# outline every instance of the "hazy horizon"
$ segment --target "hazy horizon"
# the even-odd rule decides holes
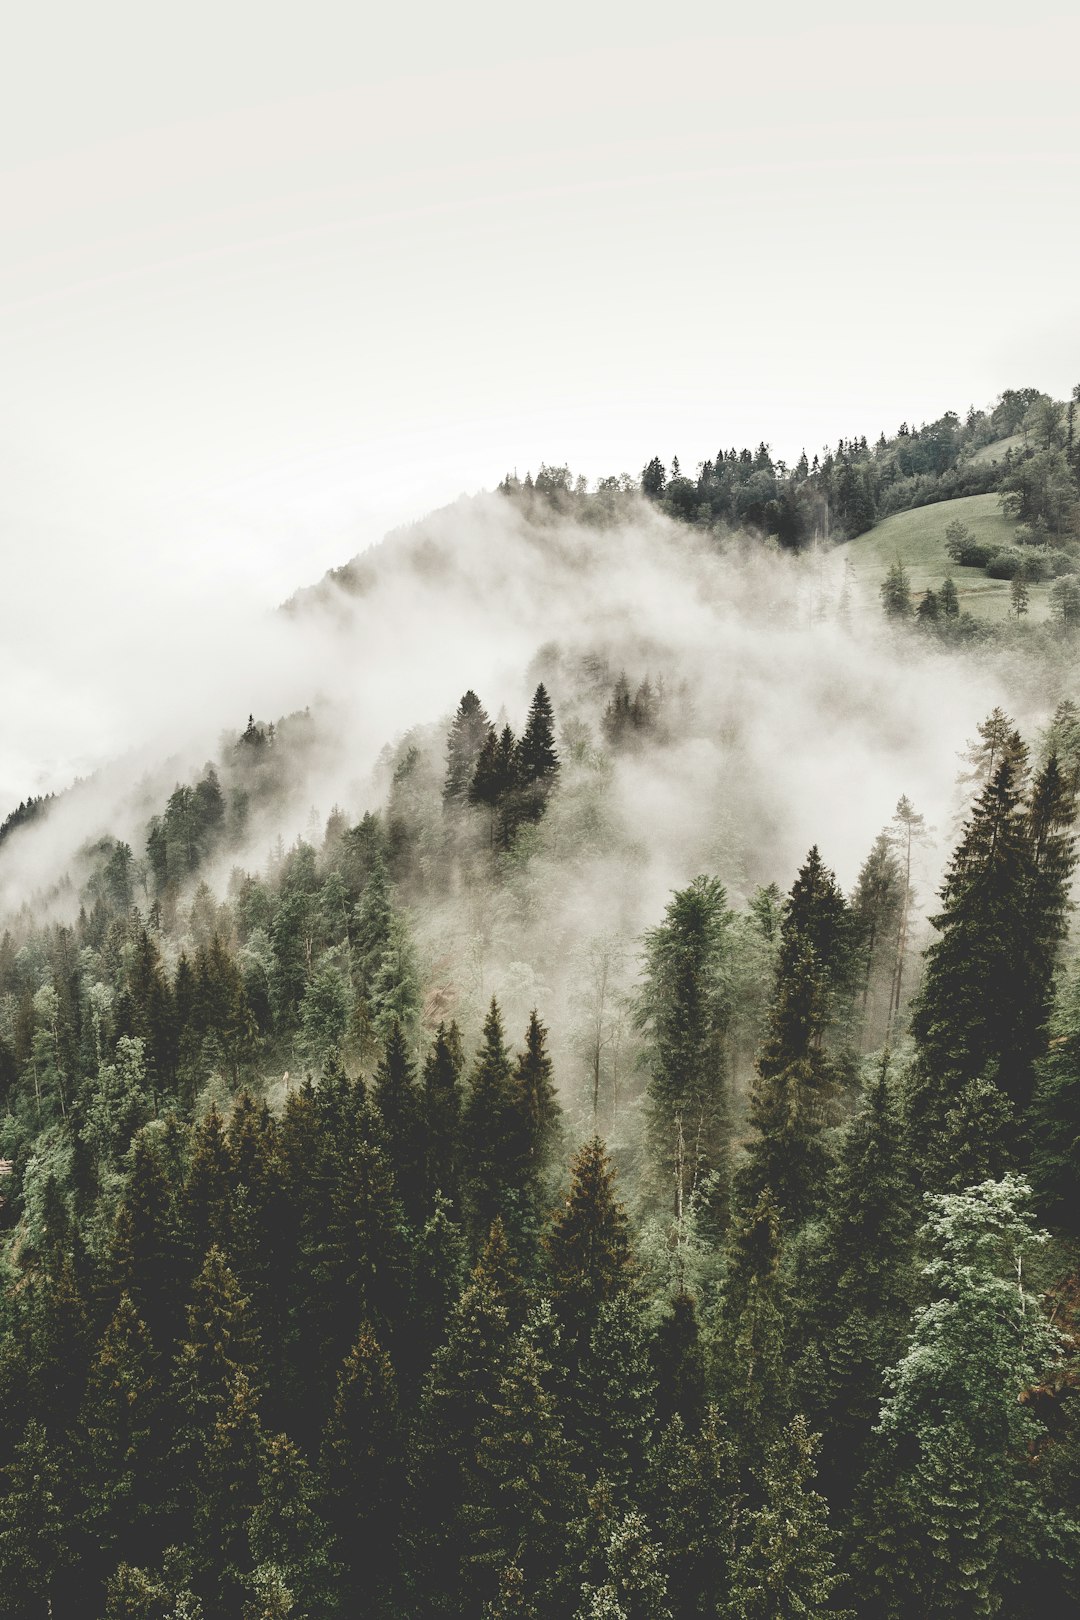
[[[400,523],[546,460],[595,478],[677,455],[688,470],[721,447],[768,440],[779,457],[991,401],[1004,387],[1035,385],[1064,397],[1080,375],[1076,179],[1080,124],[1073,88],[1080,24],[1063,6],[909,6],[902,22],[878,22],[835,0],[808,19],[788,5],[755,23],[706,5],[676,6],[658,26],[645,8],[553,6],[539,23],[476,5],[449,16],[362,17],[335,3],[276,18],[248,4],[192,7],[173,22],[117,0],[88,14],[66,4],[35,8],[13,22],[0,110],[0,516],[7,547],[1,676],[19,700],[0,747],[0,806],[58,784],[149,736],[156,701],[167,711],[186,660],[251,620]]]

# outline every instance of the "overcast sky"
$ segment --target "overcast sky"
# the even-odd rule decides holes
[[[990,400],[1004,387],[1034,384],[1064,397],[1080,376],[1080,16],[1075,5],[915,4],[889,10],[834,1],[770,6],[589,4],[376,7],[351,4],[38,0],[6,18],[0,77],[0,514],[2,525],[0,807],[139,738],[182,692],[186,662],[228,639],[234,617],[259,611],[378,537],[388,525],[548,459],[595,477],[678,452],[687,469],[720,446],[769,440],[779,456]]]

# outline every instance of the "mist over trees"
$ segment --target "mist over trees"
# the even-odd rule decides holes
[[[191,770],[141,782],[112,833],[96,822],[68,865],[6,915],[0,938],[0,1385],[10,1441],[0,1462],[0,1615],[139,1620],[376,1617],[771,1620],[782,1615],[1066,1616],[1080,1602],[1079,1209],[1080,1005],[1073,933],[1080,722],[1067,646],[1056,630],[1008,667],[1021,718],[998,701],[1007,682],[988,650],[940,632],[954,614],[946,590],[920,616],[899,573],[888,619],[808,558],[779,558],[759,536],[717,549],[715,523],[751,525],[788,549],[985,478],[1011,502],[1022,473],[1049,498],[1075,466],[1074,414],[1024,389],[995,406],[786,470],[759,451],[721,454],[692,480],[660,460],[589,492],[552,467],[491,499],[516,524],[504,572],[578,582],[593,640],[538,640],[519,670],[515,702],[479,671],[442,695],[440,715],[387,721],[369,799],[310,814],[311,791],[350,742],[319,707],[237,725]],[[444,613],[456,608],[436,527],[332,587],[337,600],[378,600],[381,571],[435,582]],[[3,859],[46,847],[78,800],[60,795],[9,816]],[[663,641],[664,618],[700,615],[700,643]],[[867,772],[876,820],[843,819]],[[983,447],[1016,436],[1001,462],[973,459]]]

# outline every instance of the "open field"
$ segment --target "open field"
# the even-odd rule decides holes
[[[858,581],[868,595],[875,596],[889,568],[898,559],[904,563],[911,580],[914,602],[929,587],[937,590],[948,573],[953,576],[962,610],[982,619],[1000,620],[1010,613],[1010,581],[988,579],[982,569],[955,566],[945,548],[945,528],[956,519],[963,521],[977,539],[1002,550],[1014,544],[1015,522],[1002,513],[996,492],[948,501],[892,515],[861,536],[839,547],[850,561]],[[1048,595],[1050,584],[1030,585],[1029,622],[1049,618]]]

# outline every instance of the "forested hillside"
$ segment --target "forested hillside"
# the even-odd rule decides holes
[[[992,626],[934,580],[914,593],[902,557],[861,582],[844,543],[896,514],[992,498],[1023,559],[1012,580],[1071,582],[1080,485],[1075,409],[1022,389],[981,410],[783,467],[767,450],[722,453],[691,477],[661,463],[589,486],[552,467],[422,520],[293,598],[272,631],[299,671],[296,708],[196,733],[54,796],[29,796],[0,826],[0,1385],[8,1442],[0,1459],[0,1615],[98,1620],[655,1620],[1072,1615],[1080,1601],[1080,974],[1073,937],[1080,719],[1070,596]],[[958,569],[979,539],[959,511],[946,519]]]

